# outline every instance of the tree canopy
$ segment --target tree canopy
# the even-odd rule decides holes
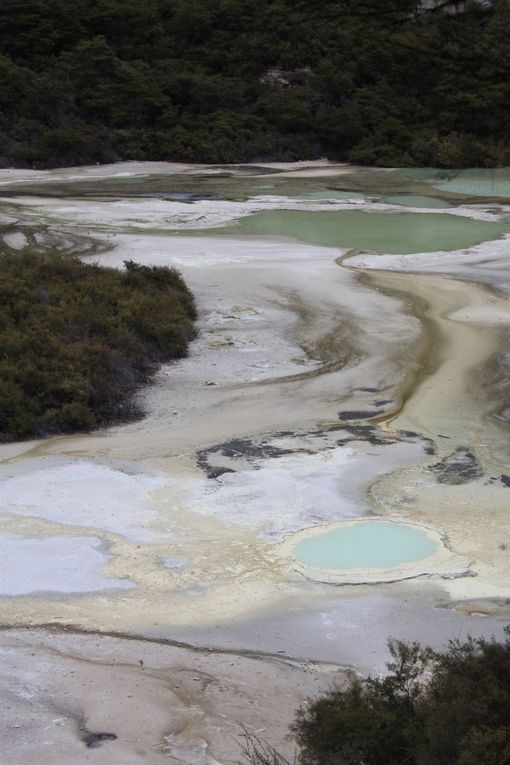
[[[223,163],[262,160],[292,160],[322,157],[379,165],[495,166],[510,163],[510,16],[508,0],[438,3],[436,8],[415,0],[319,0],[156,0],[3,0],[0,6],[0,165],[43,167],[134,159]]]

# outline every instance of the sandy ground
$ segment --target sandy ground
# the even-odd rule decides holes
[[[70,252],[119,268],[125,260],[178,266],[197,298],[200,335],[186,360],[164,367],[139,399],[147,414],[143,420],[96,433],[0,446],[0,541],[6,555],[0,568],[1,644],[6,672],[1,691],[8,765],[37,761],[127,763],[239,761],[239,748],[234,739],[243,725],[285,750],[284,735],[296,707],[351,665],[366,673],[383,671],[388,636],[425,641],[441,648],[453,636],[502,634],[510,598],[509,447],[503,365],[510,314],[507,300],[509,240],[503,239],[456,252],[393,256],[350,252],[282,239],[240,238],[189,232],[282,204],[278,196],[243,202],[204,200],[189,204],[120,198],[106,202],[70,194],[66,199],[37,196],[35,186],[90,179],[176,175],[207,178],[223,169],[131,163],[127,165],[42,172],[1,170],[0,182],[11,195],[2,202],[3,245],[18,252],[28,245]],[[280,543],[292,534],[334,522],[377,516],[420,524],[438,531],[451,554],[467,561],[466,577],[432,568],[424,578],[384,584],[337,587],[305,578]],[[323,162],[229,169],[233,176],[342,177],[354,169]],[[348,202],[286,201],[297,209],[346,209],[352,204],[397,214],[396,205],[372,205],[364,197]],[[461,204],[449,213],[496,221],[505,210]],[[83,740],[87,731],[116,734],[91,750]],[[30,196],[12,196],[18,184],[31,183]],[[178,639],[196,649],[159,643]]]
[[[18,631],[2,633],[2,677],[0,681],[2,704],[0,708],[2,761],[11,765],[25,765],[30,762],[76,765],[92,762],[107,765],[175,762],[202,765],[240,762],[244,731],[272,740],[292,760],[294,747],[285,734],[294,717],[295,703],[342,681],[343,674],[334,666],[286,662],[276,655],[272,657],[241,655],[230,652],[218,653],[150,642],[95,635],[90,636],[52,631]]]

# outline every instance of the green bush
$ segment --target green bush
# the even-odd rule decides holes
[[[127,260],[124,272],[85,263],[75,257],[24,252],[0,255],[0,440],[8,440],[88,429],[139,415],[133,401],[133,393],[141,383],[147,381],[160,363],[186,355],[189,341],[195,336],[194,321],[196,314],[193,298],[179,274],[171,268],[143,266]]]
[[[510,765],[510,638],[503,643],[483,639],[451,642],[447,651],[438,653],[414,643],[389,642],[392,659],[385,677],[361,679],[353,675],[345,688],[331,690],[308,704],[299,711],[293,730],[300,748],[300,763],[307,765]]]

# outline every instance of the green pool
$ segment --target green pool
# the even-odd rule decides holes
[[[406,176],[412,179],[429,183],[436,188],[449,192],[465,195],[491,197],[501,197],[510,198],[510,167],[493,169],[473,168],[462,170],[445,170],[429,168],[412,168],[399,171]]]
[[[509,222],[487,222],[447,214],[402,212],[394,213],[380,213],[360,211],[309,211],[273,210],[253,214],[225,228],[215,229],[216,234],[239,233],[251,235],[287,236],[318,245],[343,247],[374,251],[391,254],[407,254],[417,252],[453,251],[498,238],[510,229]]]

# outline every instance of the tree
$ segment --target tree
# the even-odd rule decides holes
[[[344,687],[331,689],[321,696],[308,702],[298,712],[292,730],[299,747],[299,764],[304,765],[510,765],[510,629],[504,642],[468,638],[465,642],[451,641],[446,652],[435,652],[416,643],[389,641],[391,659],[384,677],[362,679],[352,673]],[[243,738],[242,751],[250,765],[284,765],[283,758],[267,744],[248,734]]]
[[[423,3],[416,0],[319,0],[169,0],[2,0],[0,7],[0,160],[2,164],[49,166],[122,160],[182,160],[202,162],[302,159],[321,156],[367,164],[385,165],[498,166],[510,162],[509,0]]]

